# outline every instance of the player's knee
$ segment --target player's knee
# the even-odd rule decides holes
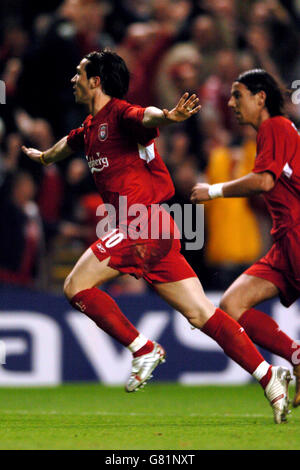
[[[198,329],[202,329],[205,324],[208,320],[213,314],[215,310],[214,306],[211,307],[211,309],[209,305],[209,308],[202,308],[191,310],[185,315],[187,318],[189,322],[193,327]]]
[[[189,306],[188,303],[181,312],[187,319],[193,327],[198,329],[202,329],[205,324],[209,319],[215,312],[216,308],[215,306],[203,292],[201,295],[199,295],[196,302],[191,302]]]
[[[228,294],[225,293],[222,298],[220,302],[220,309],[227,313],[229,315],[236,320],[238,320],[241,315],[243,311],[243,307],[240,304],[239,300],[234,295]]]
[[[79,292],[79,290],[74,279],[72,275],[69,275],[65,280],[63,289],[64,293],[64,294],[69,301]]]
[[[195,312],[188,312],[185,316],[192,327],[199,329],[201,328],[201,316]]]

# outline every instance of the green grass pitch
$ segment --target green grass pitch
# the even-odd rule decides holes
[[[95,384],[73,384],[50,388],[0,388],[0,449],[13,450],[22,449],[43,450],[48,449],[163,450],[246,449],[275,450],[295,450],[300,448],[300,409],[293,410],[288,423],[276,426],[273,422],[272,411],[259,386],[255,384],[244,386],[186,386],[175,384],[149,383],[144,390],[134,393],[125,393],[122,387],[111,387]]]

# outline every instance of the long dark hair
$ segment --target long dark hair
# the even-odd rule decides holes
[[[254,69],[246,71],[240,74],[236,81],[242,83],[250,90],[252,94],[256,94],[260,91],[264,91],[266,94],[266,98],[265,105],[270,115],[270,116],[283,115],[284,113],[285,95],[286,91],[282,89],[275,79],[267,72],[262,69]]]
[[[99,52],[94,51],[86,55],[85,57],[88,61],[85,68],[86,73],[88,78],[99,76],[101,80],[101,87],[104,93],[110,96],[118,98],[123,98],[128,91],[130,78],[130,73],[123,59],[117,54],[105,48],[103,51]]]

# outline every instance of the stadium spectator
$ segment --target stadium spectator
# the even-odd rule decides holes
[[[217,22],[213,15],[200,15],[194,19],[191,28],[191,33],[190,42],[198,51],[202,57],[202,76],[206,77],[212,73],[215,68],[215,62],[216,54],[219,49],[221,44],[223,48],[227,46],[226,36],[217,26]],[[229,43],[227,47],[231,47]]]
[[[173,197],[169,202],[170,207],[180,205],[182,210],[181,227],[181,241],[182,247],[181,251],[185,258],[201,280],[203,286],[207,286],[207,275],[203,277],[203,273],[206,268],[203,261],[203,250],[191,250],[186,248],[187,244],[190,244],[192,240],[190,239],[191,225],[195,222],[196,224],[196,213],[193,207],[190,208],[191,212],[189,217],[184,216],[187,206],[190,202],[189,199],[192,188],[201,175],[198,170],[197,162],[195,160],[189,153],[185,153],[184,146],[184,142],[178,142],[184,140],[177,136],[177,149],[175,148],[171,156],[172,167],[172,176],[175,188],[175,193]]]
[[[191,45],[186,43],[173,47],[163,58],[156,77],[156,91],[157,101],[162,107],[169,103],[169,108],[172,102],[177,101],[186,89],[189,93],[197,93],[199,88],[200,73],[201,67],[201,56],[195,48]],[[180,124],[179,127],[185,134],[189,136],[189,152],[195,155],[197,159],[199,169],[205,168],[205,155],[203,152],[203,137],[202,119],[196,115],[187,121]],[[169,140],[172,140],[172,131],[169,131]],[[172,147],[171,141],[169,146]]]
[[[192,89],[197,90],[201,77],[202,60],[201,55],[193,45],[185,43],[171,47],[162,60],[157,72],[155,88],[158,103],[168,106],[181,95],[186,84],[188,90]]]
[[[235,49],[239,46],[240,38],[242,34],[241,28],[238,15],[238,6],[234,0],[204,0],[202,3],[205,10],[213,16],[216,22],[217,29],[221,31],[221,36],[224,40],[223,46],[231,49]]]
[[[96,216],[97,207],[103,202],[98,194],[94,192],[91,186],[92,182],[88,173],[88,168],[85,162],[79,158],[74,158],[68,165],[65,177],[60,217],[61,219],[58,228],[58,235],[67,239],[67,244],[74,239],[83,241],[84,248],[89,246],[95,241],[96,235],[96,225],[99,220]]]
[[[238,74],[238,58],[236,52],[230,49],[221,49],[216,55],[216,65],[215,72],[206,79],[200,89],[199,95],[203,108],[208,106],[213,108],[213,112],[217,114],[217,118],[222,128],[228,129],[232,131],[236,130],[236,125],[232,118],[232,116],[228,111],[227,103],[233,79]]]
[[[244,271],[249,264],[259,258],[262,248],[262,242],[257,218],[248,200],[243,198],[233,198],[227,201],[223,199],[217,199],[205,205],[206,234],[205,255],[206,264],[211,274],[209,288],[224,290],[240,274]],[[246,136],[238,146],[227,146],[223,145],[217,146],[211,151],[206,172],[207,183],[214,184],[244,176],[250,172],[254,164],[256,147],[254,139]],[[221,225],[217,222],[222,220]],[[218,226],[218,230],[214,229]]]
[[[279,72],[278,75],[283,77],[286,82],[292,80],[292,74],[297,60],[298,42],[295,17],[293,17],[283,5],[277,0],[261,0],[254,3],[250,11],[249,23],[250,29],[255,26],[258,27],[256,34],[261,36],[259,41],[262,46],[261,48],[257,42],[256,52],[258,53],[261,64],[269,73],[275,72],[267,68],[268,63],[263,62],[273,60],[272,68],[278,67]],[[272,47],[275,43],[277,47]],[[265,35],[266,45],[264,40]],[[284,41],[281,40],[284,36]]]
[[[0,227],[1,248],[0,253],[0,280],[3,282],[22,285],[34,285],[36,280],[41,280],[40,264],[43,252],[43,232],[41,220],[38,209],[38,207],[34,201],[34,197],[36,189],[33,179],[29,173],[21,172],[15,172],[15,156],[10,148],[10,154],[6,159],[6,175],[0,188],[0,201],[2,220]]]
[[[0,118],[0,185],[2,184],[5,173],[5,168],[4,157],[4,153],[2,150],[2,144],[5,133],[5,126],[4,122],[2,118]]]
[[[15,57],[9,59],[6,63],[2,76],[3,81],[5,82],[6,90],[6,99],[9,98],[13,100],[16,95],[17,89],[17,84],[22,68],[22,63],[20,59]]]
[[[151,19],[151,3],[147,0],[115,0],[112,10],[108,15],[106,21],[106,27],[109,32],[115,40],[117,44],[120,44],[123,40],[130,25],[136,23],[148,23]]]
[[[269,73],[276,77],[277,81],[282,83],[282,79],[278,68],[273,60],[271,56],[272,42],[270,32],[260,25],[254,24],[249,27],[246,37],[247,44],[255,58],[260,67],[264,67]]]
[[[157,70],[161,59],[172,42],[174,33],[170,28],[161,26],[154,23],[135,23],[127,27],[125,36],[121,44],[116,49],[126,60],[129,64],[132,77],[131,84],[127,96],[128,100],[143,106],[147,106],[154,101],[156,102],[155,92],[153,88]]]
[[[113,41],[102,29],[106,13],[105,6],[101,1],[65,0],[50,17],[48,28],[41,37],[37,37],[25,59],[19,85],[19,99],[22,106],[32,115],[43,117],[50,121],[53,126],[55,134],[65,132],[77,118],[79,120],[83,117],[78,108],[74,103],[72,93],[68,85],[69,79],[72,75],[74,69],[83,54],[95,47],[100,49],[109,45],[113,46]],[[57,98],[65,110],[65,113],[57,113]],[[43,86],[49,90],[46,95],[42,92],[39,80],[43,75]],[[51,73],[49,73],[49,64],[51,64]],[[33,75],[32,70],[39,71]]]
[[[26,53],[30,43],[29,40],[29,36],[28,32],[21,26],[17,20],[12,19],[4,21],[2,43],[0,47],[0,67],[2,71],[4,67],[9,60],[13,58],[17,58],[22,59]]]

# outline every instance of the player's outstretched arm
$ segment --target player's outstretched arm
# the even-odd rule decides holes
[[[22,147],[23,152],[31,159],[36,162],[44,165],[48,165],[54,162],[62,160],[70,156],[74,152],[71,148],[67,143],[67,136],[66,136],[60,140],[49,149],[44,152],[40,151],[40,150],[23,146]]]
[[[145,109],[143,120],[143,125],[150,128],[164,126],[173,123],[183,122],[195,114],[201,109],[201,105],[199,105],[199,100],[195,94],[189,95],[189,93],[185,93],[180,99],[175,107],[170,111],[166,109],[161,110],[158,108],[150,106]]]
[[[268,192],[274,187],[275,183],[274,179],[271,173],[266,171],[259,173],[249,173],[248,175],[232,181],[210,185],[206,183],[198,183],[193,187],[191,195],[191,201],[194,203],[199,203],[221,197],[229,198],[230,197],[247,197],[264,192]]]

